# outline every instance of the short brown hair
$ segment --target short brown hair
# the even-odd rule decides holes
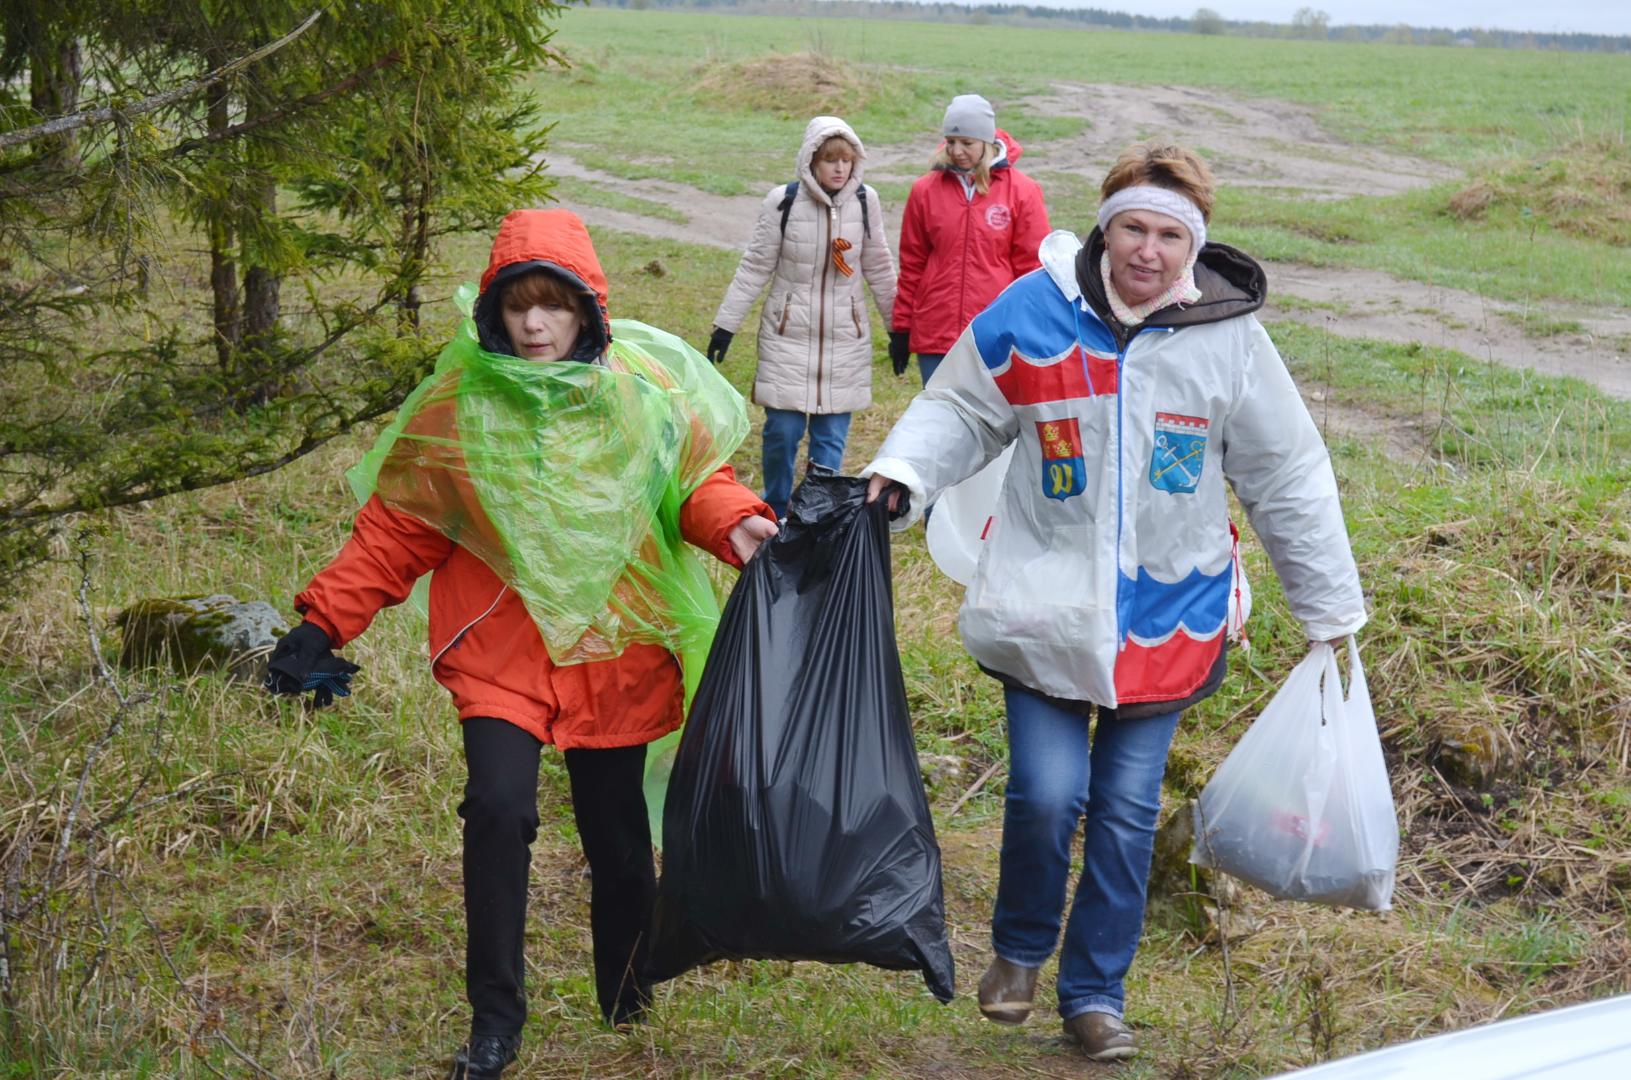
[[[835,160],[855,160],[858,156],[852,143],[842,135],[833,135],[824,140],[813,156],[811,162],[821,162]]]
[[[582,312],[586,307],[585,299],[589,294],[574,288],[559,275],[539,268],[520,275],[502,285],[499,299],[501,306],[517,310],[523,310],[539,304],[557,304],[563,306],[574,305]]]
[[[1209,222],[1216,191],[1216,181],[1206,163],[1192,151],[1174,144],[1137,143],[1124,149],[1106,175],[1101,185],[1101,199],[1107,199],[1119,191],[1135,185],[1151,185],[1177,192],[1194,202],[1204,222]]]

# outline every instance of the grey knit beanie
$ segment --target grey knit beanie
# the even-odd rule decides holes
[[[996,139],[996,129],[994,109],[986,99],[976,93],[955,96],[945,112],[942,127],[942,135],[974,138],[989,143],[994,143]]]

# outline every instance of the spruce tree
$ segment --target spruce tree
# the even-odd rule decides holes
[[[289,0],[80,0],[67,5],[4,0],[0,8],[0,171],[0,571],[0,600],[19,589],[27,564],[44,556],[50,533],[78,515],[269,472],[395,407],[432,364],[439,342],[421,331],[419,312],[442,238],[463,231],[490,232],[504,212],[548,197],[540,168],[547,126],[527,76],[560,57],[549,45],[560,4],[525,0],[396,0],[365,5]]]

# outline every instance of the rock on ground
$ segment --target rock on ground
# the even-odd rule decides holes
[[[279,611],[264,601],[241,602],[230,594],[137,600],[113,619],[121,633],[120,664],[131,668],[163,664],[189,675],[203,669],[225,670],[232,678],[257,682],[264,668],[265,655],[288,627]]]

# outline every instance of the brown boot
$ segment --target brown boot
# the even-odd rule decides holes
[[[996,1022],[1015,1025],[1024,1023],[1032,1012],[1035,986],[1040,968],[1024,967],[995,956],[978,985],[978,1000],[981,1011],[989,1019]]]
[[[1130,1058],[1137,1053],[1136,1041],[1132,1032],[1116,1017],[1107,1013],[1094,1011],[1082,1013],[1063,1021],[1065,1036],[1079,1045],[1086,1057],[1094,1061],[1112,1061]]]

